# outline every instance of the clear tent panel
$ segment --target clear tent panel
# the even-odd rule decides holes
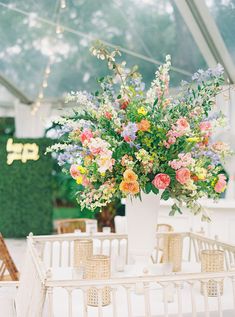
[[[208,7],[210,12],[214,19],[222,37],[232,58],[234,63],[235,63],[235,42],[234,38],[235,34],[235,0],[206,0],[206,3]]]
[[[138,64],[147,86],[153,78],[155,70],[158,64],[163,62],[166,54],[171,54],[174,68],[171,74],[172,86],[178,86],[182,80],[190,80],[191,74],[200,68],[207,68],[206,63],[176,6],[174,1],[134,0],[78,0],[67,0],[67,6],[63,9],[59,8],[60,1],[34,0],[22,1],[24,0],[10,1],[0,1],[0,2],[11,7],[0,7],[0,40],[1,44],[0,59],[0,72],[32,99],[36,98],[48,60],[52,58],[51,74],[48,80],[48,86],[45,92],[45,98],[60,99],[67,91],[83,89],[90,90],[96,90],[96,78],[102,76],[108,72],[103,62],[97,60],[89,54],[89,49],[93,39],[99,39],[124,50],[123,58],[130,66]],[[56,29],[59,25],[61,33],[56,34]]]

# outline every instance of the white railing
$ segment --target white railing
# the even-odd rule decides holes
[[[213,239],[205,237],[202,235],[197,234],[190,232],[188,235],[190,239],[189,257],[189,261],[196,260],[194,261],[200,262],[200,259],[201,251],[206,249],[213,250],[220,250],[224,251],[225,262],[225,266],[226,270],[231,270],[235,265],[235,245],[234,245],[219,241],[217,239]]]
[[[89,317],[97,316],[100,317],[131,317],[142,316],[146,317],[161,316],[174,316],[181,317],[190,316],[194,317],[199,316],[235,316],[235,273],[224,272],[220,273],[182,274],[171,276],[161,276],[131,277],[114,279],[97,281],[75,280],[62,281],[48,280],[46,284],[50,292],[49,297],[52,297],[53,293],[56,297],[63,299],[64,307],[58,305],[59,301],[48,310],[52,313],[48,317],[66,316],[70,317],[74,316]],[[218,291],[222,280],[224,284],[224,295],[220,295],[215,298],[208,297],[206,284],[204,283],[204,295],[200,294],[201,282],[206,282],[210,279],[217,281]],[[87,296],[87,290],[92,287],[97,288],[100,292],[98,308],[90,307],[86,304]],[[106,286],[110,287],[112,296],[110,305],[106,307],[102,307],[101,291]]]
[[[190,232],[181,233],[184,243],[185,260],[192,263],[200,262],[200,252],[204,249],[217,249],[225,251],[225,271],[213,273],[178,273],[163,275],[153,275],[117,277],[113,277],[108,280],[86,280],[64,276],[57,278],[53,274],[53,269],[66,270],[66,265],[71,265],[73,242],[77,237],[73,235],[39,236],[32,237],[33,247],[40,253],[41,259],[44,264],[48,262],[47,266],[51,273],[44,282],[47,293],[44,309],[44,317],[73,317],[77,316],[84,317],[202,317],[230,317],[235,316],[235,279],[234,262],[235,246],[215,240]],[[128,250],[127,235],[95,235],[91,237],[100,241],[100,251],[112,252],[112,245],[114,239],[118,240],[118,245],[124,240]],[[92,307],[87,304],[87,295],[90,287],[98,289],[98,307]],[[218,296],[214,297],[208,297],[206,282],[214,280],[217,286]],[[111,301],[107,306],[102,307],[102,291],[103,287],[110,287]],[[101,246],[107,239],[111,251]],[[158,233],[156,239],[162,239],[166,233]],[[221,281],[223,285],[223,294],[220,294]],[[64,244],[67,243],[67,251]],[[68,258],[65,262],[64,257]]]
[[[127,235],[111,234],[106,235],[104,234],[94,234],[90,236],[77,236],[73,234],[61,234],[63,235],[39,236],[35,236],[33,239],[42,260],[44,264],[48,267],[67,267],[73,265],[74,249],[74,241],[78,239],[86,239],[88,238],[93,240],[93,250],[94,254],[103,254],[108,255],[113,259],[117,256],[122,256],[127,264],[128,256],[128,242]]]

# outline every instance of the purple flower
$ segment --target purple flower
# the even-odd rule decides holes
[[[80,164],[81,160],[81,155],[82,147],[75,145],[69,144],[64,152],[57,154],[57,158],[56,156],[59,165],[61,166],[67,164]]]
[[[136,123],[129,122],[126,127],[125,126],[121,134],[124,139],[128,142],[133,141],[136,139],[136,132],[138,131],[138,127]]]
[[[58,138],[62,137],[63,135],[72,131],[73,130],[72,127],[66,124],[62,126],[61,127],[56,129],[56,134]]]
[[[199,158],[203,156],[210,158],[213,165],[217,165],[220,164],[220,160],[219,155],[214,152],[210,150],[206,150],[198,151],[195,149],[191,152],[193,152],[193,157],[195,158]]]
[[[199,83],[203,81],[206,81],[211,79],[215,77],[220,77],[222,75],[224,71],[223,67],[219,64],[217,64],[217,65],[214,69],[210,68],[205,71],[201,69],[200,69],[192,76],[192,80],[197,81]]]

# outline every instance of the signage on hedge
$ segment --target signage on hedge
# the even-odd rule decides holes
[[[16,160],[23,162],[21,163],[25,163],[29,160],[33,160],[35,161],[39,159],[39,146],[35,143],[24,143],[26,144],[20,143],[14,143],[12,138],[9,138],[7,142],[6,148],[7,154],[7,164],[10,165]]]

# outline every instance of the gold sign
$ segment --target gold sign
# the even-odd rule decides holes
[[[35,161],[39,159],[39,146],[35,143],[28,143],[24,144],[20,143],[13,143],[13,139],[11,137],[7,142],[6,149],[8,154],[7,155],[7,164],[10,165],[16,160],[20,160],[22,163],[26,163],[29,160],[33,160]]]

